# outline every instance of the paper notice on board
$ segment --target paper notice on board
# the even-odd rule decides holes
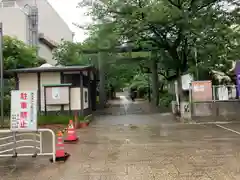
[[[58,88],[52,88],[52,98],[55,99],[60,99],[60,89]]]
[[[204,88],[205,90],[204,85],[194,85],[193,88],[194,92],[204,92]]]

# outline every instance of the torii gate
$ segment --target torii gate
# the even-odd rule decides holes
[[[107,53],[111,52],[112,53],[119,53],[138,52],[150,52],[158,49],[155,47],[148,48],[140,47],[124,46],[117,46],[113,48],[91,49],[84,49],[80,50],[80,53],[85,54],[94,54]],[[101,62],[101,57],[99,56],[98,55],[99,72],[100,72],[98,77],[99,81],[99,96],[100,108],[104,108],[105,103],[106,101],[105,88],[105,84],[104,65],[102,60]],[[116,60],[116,61],[120,61],[133,60],[143,60],[147,58],[141,58],[137,57],[139,58],[121,58]],[[148,89],[149,99],[150,101],[150,90],[149,90]],[[147,71],[149,74],[149,69]],[[149,88],[150,89],[150,86]]]

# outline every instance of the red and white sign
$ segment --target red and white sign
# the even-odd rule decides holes
[[[19,91],[15,90],[11,92],[11,130],[14,131],[36,131],[37,129],[37,92],[35,91]]]

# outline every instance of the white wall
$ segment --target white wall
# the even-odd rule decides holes
[[[73,36],[72,38],[73,33],[64,21],[53,8],[48,2],[47,0],[36,0],[37,5],[39,14],[39,32],[42,33],[49,38],[54,41],[58,43],[62,42],[61,41],[61,39],[64,39],[69,41],[73,41]],[[22,7],[23,7],[27,4],[32,5],[34,5],[35,0],[16,0],[18,5],[19,5]]]
[[[4,23],[3,24],[3,35],[8,35],[12,37],[17,37],[17,39],[18,39],[26,43],[27,43],[27,41],[26,34],[27,36],[26,28],[26,22],[27,18],[25,14],[18,8],[11,7],[9,8],[0,8],[0,22]]]
[[[12,7],[6,8],[0,8],[0,22],[4,23],[3,24],[3,35],[7,35],[18,39],[19,40],[23,41],[24,43],[28,44],[28,40],[27,21],[27,16],[24,12],[24,11],[19,8]],[[52,59],[52,52],[45,44],[39,43],[39,56],[44,59],[47,60],[48,63],[54,65],[56,64],[56,61]],[[11,14],[11,16],[8,15]]]
[[[81,110],[81,99],[80,88],[71,88],[71,110]],[[84,104],[84,109],[87,109],[89,107],[88,102],[89,101],[85,102],[85,98],[83,95],[84,100],[83,98],[84,102],[83,100]],[[64,108],[64,110],[69,110],[69,105],[65,105]],[[87,91],[88,93],[88,89],[87,88],[83,88],[83,92]]]
[[[50,48],[45,45],[46,44],[39,43],[39,50],[38,52],[40,57],[48,61],[47,62],[47,63],[53,65],[55,65],[57,63],[53,58],[52,52]]]
[[[20,73],[19,75],[18,73],[19,85],[19,90],[38,90],[38,86],[37,73]]]
[[[62,39],[70,41],[73,41],[73,33],[64,21],[52,7],[47,0],[36,0],[38,9],[39,15],[38,19],[39,29],[38,28],[39,33],[43,33],[45,37],[57,43],[60,43]],[[25,6],[26,4],[30,5],[34,5],[35,0],[16,0],[16,4],[20,7],[14,7],[14,3],[11,3],[12,7],[6,7],[0,8],[0,22],[3,22],[3,33],[10,36],[14,37],[27,43],[28,35],[27,14],[28,10]],[[52,59],[52,52],[47,46],[40,43],[39,46],[39,56],[44,59],[50,64],[55,65],[56,61]]]
[[[40,86],[41,92],[41,111],[43,111],[45,110],[44,105],[44,89],[43,85],[57,84],[61,84],[60,79],[60,73],[58,72],[46,72],[40,74],[40,82],[41,88]],[[20,73],[19,75],[18,73],[19,83],[19,90],[38,90],[38,86],[37,73]],[[71,92],[71,99],[70,97],[71,103],[71,110],[81,110],[81,103],[80,88],[70,88]],[[56,106],[50,105],[52,106],[47,106],[47,111],[57,111],[61,110],[61,106],[56,105]],[[84,101],[84,109],[86,109],[90,106],[88,106],[88,103],[89,99],[86,103],[85,100],[85,99],[83,99]],[[69,106],[65,104],[64,109],[65,110],[69,110]],[[84,88],[84,92],[88,92],[88,88]],[[83,96],[84,98],[85,98],[85,96]]]

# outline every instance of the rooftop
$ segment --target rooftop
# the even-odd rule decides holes
[[[41,67],[27,68],[15,69],[11,69],[6,71],[7,74],[12,73],[29,73],[46,72],[66,72],[77,71],[94,70],[94,67],[89,65],[90,66],[71,66],[55,67],[57,66],[51,67]]]

